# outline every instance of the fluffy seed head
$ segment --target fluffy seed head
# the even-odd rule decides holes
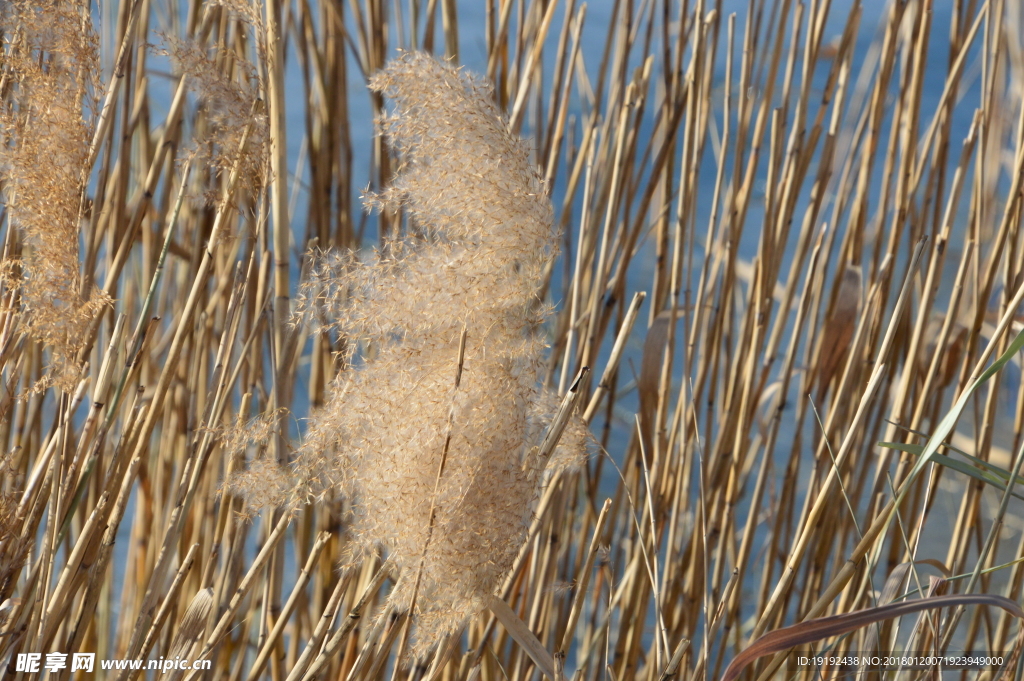
[[[36,3],[17,0],[0,5],[0,22],[4,30],[4,77],[13,86],[9,104],[0,111],[0,172],[12,223],[18,230],[26,247],[21,260],[12,260],[2,274],[7,283],[19,289],[24,323],[30,337],[47,345],[51,354],[47,375],[38,387],[54,384],[72,391],[79,377],[77,357],[95,314],[109,302],[107,296],[82,277],[79,270],[79,223],[87,217],[88,207],[84,192],[89,172],[89,160],[98,94],[102,92],[96,36],[88,13],[75,3],[47,3],[45,8]]]
[[[574,422],[550,462],[539,462],[534,455],[558,401],[538,387],[545,347],[540,331],[547,311],[539,299],[543,273],[558,244],[551,205],[524,143],[510,135],[486,83],[424,54],[407,54],[389,64],[370,84],[395,106],[380,125],[400,163],[391,187],[366,199],[369,207],[403,212],[407,229],[369,257],[350,254],[320,265],[304,291],[306,308],[315,309],[322,323],[346,337],[354,350],[334,384],[327,406],[313,417],[294,466],[294,501],[342,492],[351,504],[351,536],[364,551],[385,549],[400,575],[390,601],[401,610],[415,606],[414,654],[422,654],[480,609],[508,571],[523,543],[546,470],[574,463],[585,449],[585,426]],[[460,384],[455,386],[462,330],[467,336]]]

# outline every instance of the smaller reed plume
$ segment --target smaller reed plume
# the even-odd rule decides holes
[[[163,51],[186,79],[187,86],[199,98],[201,115],[196,117],[193,146],[187,152],[195,165],[212,171],[211,179],[218,177],[228,178],[235,169],[241,195],[257,194],[267,181],[270,138],[269,121],[259,95],[266,87],[255,64],[243,53],[219,44],[208,46],[198,37],[184,38],[168,34],[161,34],[165,47]],[[265,27],[259,12],[252,4],[241,0],[224,0],[218,3],[233,20],[237,30],[243,32],[246,40],[251,39],[257,63],[266,61]],[[207,202],[213,205],[224,199],[236,201],[233,190],[225,196],[223,187],[215,186],[207,193]]]
[[[551,205],[523,142],[510,135],[486,82],[426,55],[411,52],[393,61],[371,81],[371,88],[385,95],[395,106],[380,125],[401,165],[389,188],[367,198],[368,207],[404,213],[407,227],[370,256],[334,255],[320,262],[304,292],[304,308],[315,311],[330,330],[341,334],[352,349],[323,410],[314,415],[293,467],[292,502],[341,493],[350,504],[350,535],[362,553],[385,549],[399,577],[389,601],[399,610],[413,610],[416,626],[412,652],[419,657],[486,605],[521,550],[546,473],[576,463],[586,450],[587,430],[579,419],[570,424],[550,460],[539,460],[538,448],[559,401],[538,386],[546,348],[541,329],[548,312],[539,297],[546,267],[556,255],[557,238]],[[237,479],[231,489],[241,492],[280,485],[265,465]]]

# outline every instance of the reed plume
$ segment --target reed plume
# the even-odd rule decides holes
[[[162,37],[165,47],[163,51],[186,79],[189,90],[197,96],[201,105],[202,116],[198,117],[193,143],[187,152],[195,166],[209,168],[215,175],[226,177],[236,168],[240,193],[256,195],[267,181],[270,134],[268,118],[260,95],[266,87],[255,64],[246,57],[244,51],[223,45],[208,46],[198,37],[183,38],[165,33]],[[218,4],[234,19],[238,31],[245,37],[237,42],[244,43],[250,36],[257,61],[265,61],[265,27],[258,11],[248,3],[237,0],[225,0]],[[222,188],[210,190],[206,198],[211,205],[221,200]],[[234,202],[236,197],[229,195],[228,199]]]
[[[79,272],[79,226],[90,210],[83,194],[91,168],[90,146],[94,130],[97,98],[101,88],[97,41],[88,12],[71,3],[55,3],[42,8],[35,3],[15,1],[4,7],[2,19],[8,40],[3,75],[12,88],[8,106],[0,112],[0,133],[5,141],[0,147],[0,173],[12,224],[18,228],[26,247],[22,258],[5,262],[5,281],[19,290],[22,315],[28,336],[45,344],[52,351],[47,374],[37,387],[53,384],[71,391],[80,376],[78,356],[89,336],[87,329],[97,312],[110,300]]]
[[[381,120],[381,128],[401,165],[389,188],[365,198],[369,208],[405,213],[407,228],[366,258],[351,253],[323,258],[304,290],[306,309],[315,309],[328,327],[346,337],[350,350],[324,409],[313,417],[295,462],[295,501],[341,492],[351,505],[351,537],[362,551],[387,550],[400,577],[389,599],[398,610],[415,609],[417,632],[411,652],[418,657],[484,607],[521,548],[546,472],[575,463],[585,450],[586,428],[578,421],[571,425],[549,461],[541,461],[536,453],[558,401],[538,386],[546,346],[541,330],[549,310],[539,298],[546,265],[556,256],[557,238],[551,205],[524,143],[510,135],[486,82],[423,54],[409,53],[394,61],[371,81],[371,88],[393,101],[394,111]],[[258,473],[236,481],[236,489],[258,491],[280,485],[279,477],[257,460]]]

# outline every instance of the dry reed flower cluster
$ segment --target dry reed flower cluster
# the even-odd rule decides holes
[[[259,12],[248,3],[235,0],[211,3],[222,7],[234,18],[238,33],[228,44],[218,44],[208,48],[199,38],[184,39],[171,35],[161,35],[166,47],[164,53],[169,56],[178,71],[186,77],[189,88],[201,101],[203,115],[197,122],[193,146],[189,152],[195,166],[211,168],[217,174],[227,174],[237,166],[240,188],[256,193],[266,180],[269,143],[269,123],[260,95],[265,86],[256,67],[245,55],[250,35],[258,62],[265,60],[264,27]],[[207,198],[212,205],[223,197],[215,190]]]
[[[272,457],[267,456],[268,444],[278,431],[280,419],[284,416],[283,410],[263,414],[249,421],[218,430],[220,448],[225,458],[243,461],[247,451],[255,451],[255,455],[247,469],[232,476],[225,489],[229,492],[245,495],[249,511],[277,504],[290,493],[292,486],[289,476],[285,475]]]
[[[339,491],[351,502],[351,536],[361,550],[386,549],[400,575],[389,601],[401,611],[415,606],[417,629],[412,651],[419,656],[483,607],[521,550],[545,472],[572,464],[585,452],[585,425],[573,422],[550,461],[538,461],[537,450],[558,401],[538,387],[545,343],[540,330],[547,313],[538,296],[547,263],[556,253],[552,207],[522,141],[510,135],[485,82],[423,54],[412,53],[394,61],[372,80],[371,87],[394,102],[394,112],[382,120],[382,128],[401,165],[389,189],[369,197],[366,204],[383,211],[405,211],[408,233],[390,239],[372,257],[338,256],[319,266],[306,290],[306,305],[318,308],[328,325],[348,339],[353,349],[324,409],[312,419],[295,464],[299,495],[323,495]],[[466,336],[460,381],[456,384],[463,330]]]
[[[108,303],[108,298],[79,272],[79,225],[88,213],[84,193],[90,169],[90,146],[94,130],[97,97],[101,90],[97,40],[88,11],[73,3],[55,3],[42,7],[35,3],[18,1],[7,4],[1,13],[6,44],[3,77],[14,89],[0,115],[0,171],[11,222],[22,233],[26,247],[22,259],[5,262],[5,279],[19,290],[28,336],[45,344],[52,352],[48,373],[39,386],[54,384],[71,391],[78,379],[78,358],[94,315]]]

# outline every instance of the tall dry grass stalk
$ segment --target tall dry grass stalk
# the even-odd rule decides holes
[[[723,2],[488,0],[475,13],[453,1],[55,2],[3,4],[0,103],[3,264],[0,315],[0,677],[27,681],[26,653],[69,655],[48,679],[156,679],[154,671],[100,669],[101,659],[208,659],[210,670],[173,670],[180,679],[563,679],[835,677],[856,670],[795,665],[792,651],[992,651],[1013,662],[994,674],[1015,675],[1024,574],[1019,475],[1024,459],[1024,399],[1020,367],[1024,72],[1022,13],[1016,2],[903,0],[886,4],[750,0],[734,13]],[[574,469],[585,422],[600,447]],[[96,653],[94,672],[70,671],[73,652]],[[564,452],[541,460],[570,413]],[[365,215],[358,197],[368,185],[377,212]],[[320,325],[289,324],[303,305]],[[310,264],[301,256],[311,247],[334,256]],[[246,518],[247,503],[270,505]]]

